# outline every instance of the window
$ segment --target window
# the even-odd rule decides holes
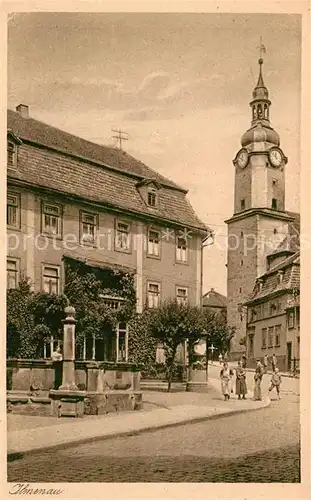
[[[177,302],[179,305],[183,305],[187,304],[188,298],[188,289],[186,288],[177,287],[176,292],[176,298]]]
[[[272,208],[273,209],[277,209],[277,200],[276,198],[272,198],[272,206],[271,204]]]
[[[281,325],[276,325],[275,328],[275,347],[279,347],[280,345],[280,337],[281,329]]]
[[[19,195],[15,194],[12,194],[8,193],[7,198],[7,225],[10,227],[15,228],[19,228],[20,226],[20,199]]]
[[[53,266],[45,265],[43,271],[43,291],[50,294],[58,294],[59,292],[59,268],[55,266]]]
[[[117,357],[116,361],[119,362],[126,362],[128,357],[128,333],[127,324],[125,323],[118,323],[116,332],[117,334]]]
[[[293,311],[289,311],[288,318],[288,328],[294,328],[294,313]]]
[[[129,224],[122,222],[117,222],[116,231],[116,238],[115,242],[117,251],[118,250],[125,251],[129,251],[130,247],[130,237],[129,230],[130,228]]]
[[[277,234],[277,229],[275,227],[273,232],[275,233],[273,234]]]
[[[126,300],[122,297],[114,297],[107,295],[100,295],[100,297],[103,303],[104,304],[108,307],[112,309],[120,309],[120,308],[125,301]]]
[[[42,208],[42,231],[43,233],[55,236],[61,236],[61,207],[57,205],[47,203],[43,203]]]
[[[18,261],[15,259],[7,259],[7,289],[16,289],[18,285]]]
[[[160,290],[160,285],[157,283],[153,283],[149,282],[148,285],[148,307],[151,308],[156,308],[159,306]]]
[[[268,346],[269,348],[273,347],[273,339],[274,329],[273,327],[269,327],[268,330]]]
[[[276,314],[276,304],[274,303],[270,303],[270,316],[272,316]]]
[[[263,318],[265,318],[269,317],[269,304],[270,303],[266,302],[262,304],[263,310]]]
[[[242,293],[242,287],[239,288],[239,293]]]
[[[262,331],[262,349],[265,349],[267,346],[267,328],[263,328]]]
[[[159,256],[160,252],[160,233],[157,231],[153,230],[149,230],[148,237],[148,255]]]
[[[155,207],[157,204],[157,191],[155,188],[149,187],[147,193],[147,202],[150,207]]]
[[[95,214],[90,213],[86,212],[81,212],[80,235],[80,239],[81,243],[91,243],[91,244],[95,243],[97,229],[98,221],[98,216]]]
[[[245,208],[245,199],[241,199],[241,210],[244,210]]]
[[[62,344],[62,340],[51,336],[51,337],[45,340],[43,346],[43,357],[44,359],[51,358],[53,351],[54,353],[59,346],[60,348]]]
[[[252,308],[250,311],[250,322],[256,321],[257,317],[257,312],[255,308]]]
[[[243,259],[241,259],[240,261],[240,265],[242,268],[243,264]]]
[[[185,238],[181,237],[177,237],[176,250],[176,260],[179,262],[187,262],[187,243]]]
[[[10,167],[14,167],[16,164],[16,147],[14,143],[12,142],[8,142],[7,145],[7,166]]]

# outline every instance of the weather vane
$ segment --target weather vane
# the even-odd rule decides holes
[[[262,36],[260,36],[260,43],[258,48],[259,48],[260,61],[261,59],[262,61],[262,55],[266,53],[266,49],[265,45],[264,45],[262,40]]]

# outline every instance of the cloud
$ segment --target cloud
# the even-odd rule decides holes
[[[147,75],[143,80],[138,90],[138,96],[149,99],[157,98],[161,91],[162,91],[168,87],[170,81],[170,77],[168,73],[162,72],[154,72]]]

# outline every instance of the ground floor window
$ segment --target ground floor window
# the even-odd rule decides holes
[[[115,329],[107,329],[101,338],[97,338],[91,334],[84,337],[82,347],[78,353],[78,358],[85,360],[107,361],[116,362],[127,362],[128,358],[128,324],[120,322]]]
[[[45,358],[43,359],[48,359],[52,357],[52,353],[55,352],[58,347],[62,348],[62,341],[61,339],[57,337],[51,336],[50,338],[45,341],[44,340],[43,346],[41,352],[41,356],[39,356]]]

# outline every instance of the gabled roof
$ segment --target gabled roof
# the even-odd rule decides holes
[[[218,308],[227,308],[228,300],[226,299],[228,298],[223,295],[217,292],[212,288],[210,291],[203,295],[203,307]]]
[[[31,118],[23,118],[16,112],[8,111],[8,126],[23,142],[18,159],[18,169],[8,169],[8,181],[24,183],[31,186],[55,191],[65,195],[96,203],[108,208],[121,210],[124,214],[129,213],[147,216],[154,221],[171,222],[184,226],[205,231],[209,231],[206,225],[198,218],[186,197],[186,192],[170,181],[131,156],[122,151],[93,143],[54,128]],[[137,182],[146,179],[153,179],[161,188],[158,193],[158,204],[156,209],[146,206],[136,186]]]
[[[299,289],[300,285],[300,253],[296,252],[295,254],[290,256],[286,259],[259,277],[257,279],[253,292],[245,303],[249,305],[253,302],[266,298],[273,294],[288,290]],[[280,281],[279,274],[282,270],[282,278]]]

